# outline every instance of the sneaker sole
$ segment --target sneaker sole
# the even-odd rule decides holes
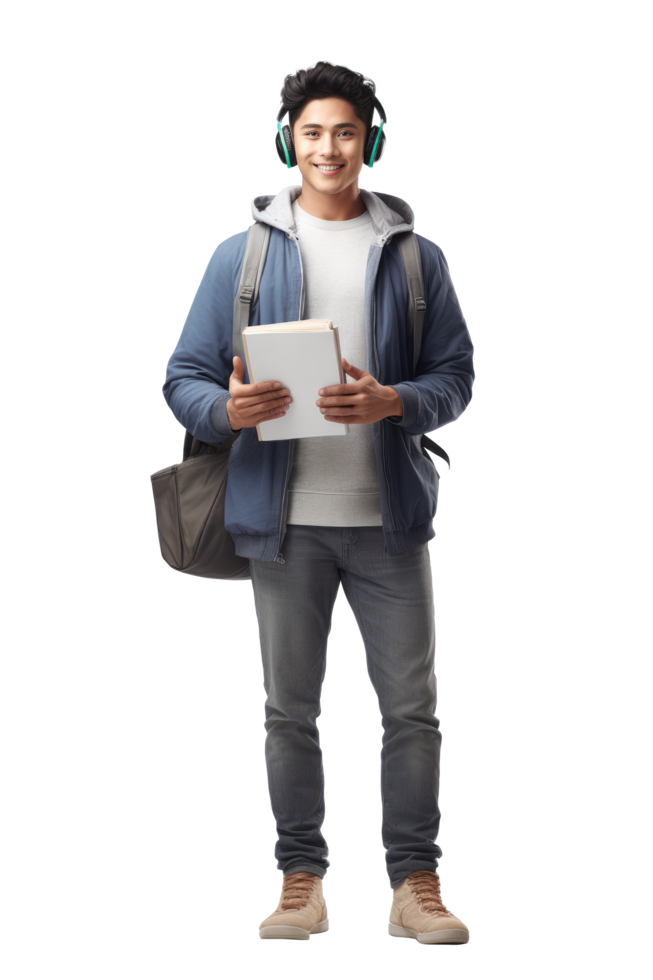
[[[312,934],[318,934],[328,931],[329,925],[328,919],[326,919],[307,930],[300,927],[285,925],[277,925],[264,927],[258,931],[261,939],[285,939],[308,940]]]
[[[465,946],[472,941],[472,934],[465,929],[439,929],[435,932],[417,932],[413,929],[406,929],[402,926],[396,926],[388,922],[385,929],[386,933],[394,939],[414,939],[416,943],[426,943],[430,946],[440,945],[453,946]]]

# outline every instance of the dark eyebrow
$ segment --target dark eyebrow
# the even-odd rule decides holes
[[[342,122],[344,123],[335,124],[334,128],[340,128],[347,127],[357,129],[359,128],[355,124],[350,122]],[[323,128],[320,124],[314,123],[310,123],[302,126],[301,129],[321,129]]]

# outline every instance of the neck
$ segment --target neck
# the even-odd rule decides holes
[[[303,180],[301,196],[296,200],[302,210],[308,214],[324,220],[337,221],[351,220],[364,214],[366,209],[361,197],[357,180],[338,194],[329,195],[318,192]]]

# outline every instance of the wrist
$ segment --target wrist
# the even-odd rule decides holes
[[[393,386],[388,386],[387,390],[390,394],[390,404],[388,414],[388,416],[403,417],[403,404],[400,396]]]
[[[240,427],[234,427],[234,421],[232,417],[230,409],[230,405],[232,400],[230,397],[227,401],[225,406],[230,426],[233,432],[240,431]]]

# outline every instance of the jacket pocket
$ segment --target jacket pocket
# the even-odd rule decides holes
[[[409,436],[410,443],[409,448],[409,459],[422,488],[422,492],[428,501],[429,518],[433,519],[437,510],[437,506],[439,486],[439,474],[430,456],[422,452],[421,445],[421,436]]]

